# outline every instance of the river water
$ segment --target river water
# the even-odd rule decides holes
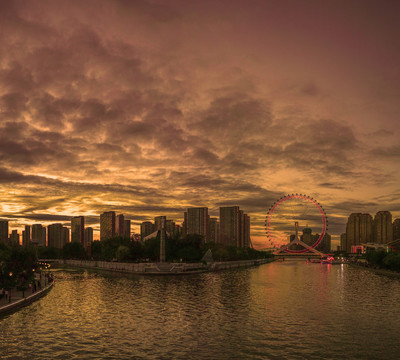
[[[340,265],[307,264],[302,261],[286,261],[266,264],[260,267],[186,276],[151,277],[118,275],[88,271],[59,270],[54,272],[56,280],[55,288],[45,297],[13,314],[0,318],[0,359],[266,359],[400,359],[400,279],[382,276],[362,268]]]

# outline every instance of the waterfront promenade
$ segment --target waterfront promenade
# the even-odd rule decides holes
[[[54,284],[54,282],[49,280],[44,276],[38,276],[35,278],[36,286],[36,290],[33,288],[29,288],[24,291],[20,290],[16,288],[11,289],[11,302],[8,296],[3,295],[0,299],[0,315],[6,313],[14,311],[33,302],[46,294]]]

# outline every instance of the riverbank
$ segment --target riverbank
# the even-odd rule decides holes
[[[0,306],[0,316],[18,310],[23,307],[28,305],[42,297],[47,294],[54,285],[54,280],[40,290],[38,290],[30,295],[24,297],[24,293],[20,298],[18,295],[11,298],[12,300],[11,302],[7,302]]]
[[[375,268],[365,265],[363,264],[365,263],[349,262],[348,264],[355,267],[360,267],[371,271],[377,274],[382,275],[400,278],[400,272],[398,272],[390,270]]]
[[[269,259],[246,260],[208,263],[209,264],[201,263],[134,263],[112,262],[99,261],[79,260],[59,260],[54,263],[63,266],[104,270],[109,271],[145,275],[186,275],[204,272],[220,271],[230,269],[257,266],[267,263],[272,262],[274,258],[267,258]]]

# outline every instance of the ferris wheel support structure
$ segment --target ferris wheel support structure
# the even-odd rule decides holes
[[[290,243],[274,252],[273,254],[276,255],[286,255],[284,256],[293,255],[300,255],[298,254],[285,252],[293,245],[299,245],[313,253],[317,255],[322,257],[326,255],[325,254],[308,245],[302,241],[300,239],[298,235],[298,222],[295,222],[295,238]]]

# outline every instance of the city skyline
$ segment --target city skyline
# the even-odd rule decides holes
[[[84,215],[86,226],[97,225],[99,213],[112,210],[132,220],[132,231],[139,233],[140,223],[161,215],[182,223],[184,210],[190,207],[208,207],[210,217],[218,217],[220,206],[241,206],[251,218],[252,241],[258,249],[267,245],[263,221],[270,205],[286,193],[303,193],[316,198],[326,210],[333,247],[339,244],[339,235],[345,231],[348,216],[355,212],[374,214],[381,210],[391,211],[394,219],[400,217],[399,76],[398,65],[400,60],[397,35],[399,3],[371,1],[307,2],[254,1],[250,7],[246,1],[89,1],[35,1],[31,2],[9,1],[0,3],[2,30],[0,37],[0,158],[0,217],[10,220],[10,228],[23,230],[25,225],[69,222],[72,216]]]

